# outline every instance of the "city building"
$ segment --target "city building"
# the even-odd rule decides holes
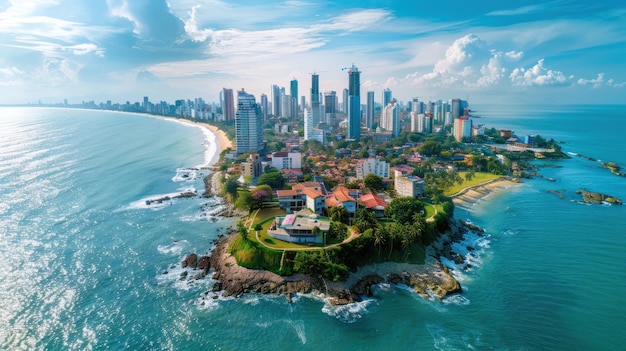
[[[389,163],[383,160],[376,158],[370,158],[358,160],[356,168],[356,175],[357,179],[364,179],[366,175],[370,174],[374,174],[384,179],[389,179]]]
[[[272,167],[280,170],[285,169],[301,169],[302,156],[300,152],[273,152],[272,155]]]
[[[337,100],[336,91],[329,91],[324,93],[324,117],[323,122],[329,125],[334,125],[336,121],[337,105],[336,107]]]
[[[392,92],[389,88],[385,88],[383,91],[383,95],[382,106],[384,107],[388,105],[392,100]]]
[[[256,102],[254,95],[248,94],[243,90],[238,92],[237,105],[237,110],[235,118],[236,149],[236,153],[239,154],[250,152],[258,153],[263,150],[263,122],[261,108]]]
[[[273,109],[272,107],[273,115],[276,117],[281,116],[281,93],[280,87],[277,85],[272,85],[272,103]]]
[[[321,114],[320,102],[319,83],[319,75],[314,72],[311,76],[312,80],[311,85],[311,102],[312,118],[314,126],[316,126],[322,121]]]
[[[366,120],[366,127],[368,130],[372,130],[373,122],[374,124],[375,106],[375,95],[374,91],[368,91],[367,94]]]
[[[454,123],[452,131],[454,136],[455,140],[460,141],[467,137],[471,137],[472,133],[472,122],[469,118],[465,117],[462,117],[454,119]]]
[[[240,168],[242,176],[247,176],[253,178],[259,177],[262,173],[262,164],[261,159],[258,154],[254,154],[249,156],[245,162],[241,162]]]
[[[295,112],[294,114],[292,110],[292,112],[293,118],[297,117],[297,114],[299,110],[298,105],[298,82],[295,78],[290,81],[290,94],[291,98],[296,101],[292,101],[292,107]]]
[[[348,131],[347,135],[348,139],[360,140],[360,125],[361,113],[360,90],[360,72],[354,63],[348,71],[349,83],[348,92],[349,96],[348,116]]]
[[[262,117],[264,122],[266,122],[268,119],[269,110],[268,112],[269,105],[268,102],[268,98],[266,94],[262,94],[261,97],[261,101]]]
[[[232,121],[235,117],[235,112],[234,99],[233,90],[229,89],[223,88],[223,102],[222,106],[223,119],[226,121]]]
[[[420,177],[408,175],[403,175],[402,171],[396,170],[394,176],[394,187],[396,192],[399,197],[423,197],[425,194],[425,183]]]
[[[318,141],[323,144],[326,142],[325,137],[325,131],[315,128],[315,125],[313,121],[313,117],[312,110],[308,108],[304,110],[304,140],[314,140]]]
[[[393,137],[399,136],[401,127],[400,120],[400,109],[395,100],[392,99],[383,109],[381,113],[380,122],[380,128],[385,131],[391,132]]]

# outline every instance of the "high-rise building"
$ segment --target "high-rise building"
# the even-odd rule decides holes
[[[389,88],[385,88],[383,91],[383,99],[382,101],[383,107],[386,107],[392,99],[392,92]]]
[[[267,95],[266,94],[262,94],[261,97],[261,101],[262,117],[264,122],[267,121],[269,112],[268,109],[269,108]]]
[[[320,101],[319,84],[319,74],[313,73],[311,77],[312,78],[311,89],[311,107],[312,113],[313,123],[316,127],[321,121]]]
[[[274,116],[276,117],[281,116],[281,102],[280,98],[281,94],[280,87],[277,85],[272,85],[272,105],[273,107],[272,111]]]
[[[398,105],[394,99],[392,99],[387,106],[384,107],[381,113],[380,122],[380,128],[388,132],[392,132],[392,136],[395,137],[399,136],[401,127],[400,120],[400,109]]]
[[[342,105],[341,109],[344,113],[344,114],[348,115],[349,105],[349,90],[344,88],[342,92]]]
[[[452,99],[450,102],[450,110],[452,119],[458,119],[461,115],[462,117],[462,109],[461,100],[459,99]]]
[[[325,134],[323,130],[316,129],[313,122],[312,110],[308,108],[304,108],[304,140],[314,140],[318,141],[323,144],[325,144]]]
[[[237,109],[235,121],[236,143],[236,153],[240,154],[248,152],[260,152],[263,148],[263,125],[261,107],[256,101],[254,95],[248,94],[243,90],[238,92],[237,105]]]
[[[281,94],[281,117],[283,117],[287,119],[293,118],[292,112],[292,104],[293,100],[290,95]]]
[[[331,91],[327,92],[324,92],[324,122],[329,125],[333,125],[335,124],[337,108],[336,104],[337,98],[335,91]]]
[[[297,114],[293,117],[297,117],[298,105],[298,82],[295,78],[290,81],[290,95],[292,99],[295,99],[295,101],[292,101],[292,106],[295,110]]]
[[[348,121],[348,134],[347,132],[348,139],[360,140],[360,124],[361,114],[360,91],[360,72],[354,63],[348,71],[349,82],[348,89],[349,96]]]
[[[461,142],[465,137],[471,137],[472,129],[472,122],[469,118],[465,117],[462,117],[454,119],[453,131],[453,135],[457,141]]]
[[[372,128],[374,119],[375,109],[375,95],[374,91],[368,91],[367,93],[367,97],[366,118],[366,126],[370,131]]]
[[[230,121],[234,120],[235,116],[235,111],[233,91],[232,89],[223,88],[223,101],[222,110],[223,116],[225,121]]]

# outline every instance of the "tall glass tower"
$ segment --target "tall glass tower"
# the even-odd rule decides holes
[[[357,67],[353,64],[351,68],[348,71],[349,82],[348,89],[349,108],[348,109],[348,139],[360,140],[360,120],[361,116],[360,89],[360,72]]]
[[[319,84],[319,74],[313,73],[311,77],[312,78],[311,89],[311,100],[312,118],[314,126],[317,126],[321,121],[320,101]]]
[[[374,119],[375,109],[375,103],[374,99],[375,95],[374,91],[368,91],[367,94],[367,99],[366,120],[366,126],[370,131],[372,128]]]
[[[254,95],[248,94],[243,90],[238,92],[237,103],[237,110],[235,118],[236,146],[236,153],[240,154],[248,152],[260,152],[263,148],[263,121],[261,107],[256,102]]]
[[[295,99],[296,100],[292,102],[292,107],[294,108],[296,112],[295,116],[297,116],[297,112],[299,111],[298,106],[298,82],[294,77],[294,79],[290,81],[290,91],[291,99]]]

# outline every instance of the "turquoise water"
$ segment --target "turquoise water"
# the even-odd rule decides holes
[[[468,218],[487,229],[486,237],[470,236],[457,250],[472,244],[471,270],[455,270],[464,293],[441,301],[424,300],[404,288],[383,284],[376,287],[374,297],[353,305],[330,308],[320,296],[299,296],[291,305],[282,297],[251,295],[238,299],[216,299],[204,294],[214,283],[211,279],[179,281],[179,261],[189,252],[203,253],[212,248],[212,240],[232,224],[232,220],[212,218],[210,210],[220,207],[216,199],[179,199],[147,207],[144,201],[190,189],[202,190],[202,174],[184,169],[206,164],[214,155],[214,138],[197,128],[151,117],[107,112],[55,109],[1,108],[0,113],[0,315],[0,349],[23,350],[147,349],[193,350],[198,349],[245,350],[305,349],[540,350],[620,350],[625,342],[623,308],[626,304],[623,250],[626,245],[626,208],[618,206],[589,206],[556,197],[545,190],[559,190],[570,196],[578,187],[626,198],[626,180],[598,167],[595,162],[577,158],[552,163],[562,168],[543,168],[541,173],[557,182],[535,179],[493,194],[466,211],[457,211],[458,218]],[[539,134],[565,142],[564,150],[626,165],[626,143],[619,134],[626,129],[625,106],[515,107],[473,106],[488,126],[507,127],[520,133]]]

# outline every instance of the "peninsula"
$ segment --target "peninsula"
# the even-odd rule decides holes
[[[206,180],[207,194],[221,194],[231,207],[241,212],[241,219],[228,235],[220,236],[211,255],[199,258],[193,253],[183,259],[183,266],[196,267],[201,260],[201,274],[187,275],[181,279],[199,279],[209,274],[217,282],[203,296],[208,299],[252,293],[283,294],[290,300],[294,293],[321,293],[333,304],[348,304],[371,294],[370,285],[382,282],[407,285],[426,298],[441,299],[461,291],[461,285],[441,261],[442,257],[465,268],[471,267],[462,255],[452,250],[452,243],[461,241],[470,230],[480,235],[483,229],[454,218],[454,207],[467,207],[494,191],[514,186],[520,179],[537,175],[537,168],[530,161],[539,158],[566,158],[555,141],[549,141],[550,148],[535,148],[531,145],[514,149],[492,144],[488,139],[472,144],[461,143],[444,134],[426,136],[419,133],[403,133],[397,140],[377,146],[372,139],[335,143],[332,148],[313,141],[305,141],[297,150],[273,152],[267,160],[253,153],[238,155],[223,147],[219,162]],[[386,164],[392,175],[358,174],[367,162]],[[298,168],[277,169],[274,165],[284,163],[285,157],[296,158],[301,162]],[[267,142],[283,148],[290,137],[274,134]],[[408,184],[412,195],[403,193]],[[258,164],[262,174],[253,174]]]

